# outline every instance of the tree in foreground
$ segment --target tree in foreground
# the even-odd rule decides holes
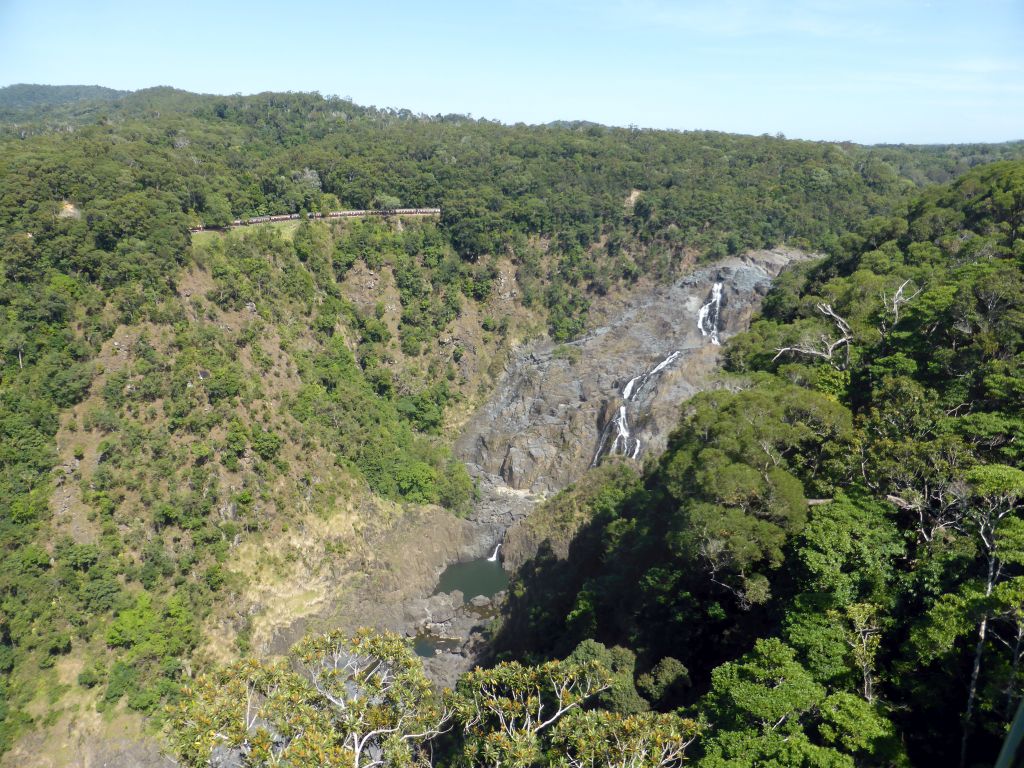
[[[229,768],[356,768],[430,766],[443,754],[443,764],[508,768],[551,766],[561,768],[678,768],[697,733],[697,723],[675,715],[645,713],[625,715],[601,709],[583,710],[612,685],[612,675],[598,662],[567,659],[530,667],[516,662],[471,671],[460,680],[457,691],[434,692],[408,642],[397,635],[363,629],[350,636],[340,632],[308,637],[293,648],[289,660],[276,662],[241,661],[199,677],[171,711],[167,736],[183,766]],[[449,731],[443,745],[434,740]]]
[[[777,639],[758,639],[753,650],[738,660],[721,665],[712,672],[711,689],[700,704],[702,715],[714,727],[702,746],[701,766],[728,768],[752,768],[794,766],[821,768],[853,768],[857,766],[907,766],[907,761],[893,727],[878,704],[846,692],[829,693],[797,660],[795,651]]]
[[[581,707],[587,700],[611,686],[609,673],[598,664],[552,661],[538,666],[526,666],[517,662],[504,662],[491,669],[475,668],[460,680],[456,696],[456,717],[462,725],[465,738],[464,755],[469,765],[484,765],[521,768],[539,763],[543,752],[542,732],[554,725],[568,713]]]
[[[291,651],[293,664],[241,661],[199,678],[171,714],[170,743],[185,765],[292,766],[299,768],[405,766],[429,764],[429,742],[446,729],[452,714],[433,692],[420,663],[406,642],[399,635],[361,630],[350,636],[340,632],[306,638]]]
[[[699,734],[697,722],[674,715],[648,712],[625,716],[602,710],[574,712],[561,721],[556,728],[552,740],[559,759],[554,764],[568,768],[677,768],[684,764],[686,750]]]

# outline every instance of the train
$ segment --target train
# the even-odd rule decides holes
[[[307,219],[342,218],[373,216],[417,215],[440,215],[441,208],[396,208],[392,209],[365,209],[334,211],[326,213],[310,213],[306,214]],[[202,225],[189,229],[192,233],[210,230],[214,231],[267,223],[302,219],[302,213],[286,214],[257,216],[245,219],[236,219],[226,226],[214,226],[208,227]]]

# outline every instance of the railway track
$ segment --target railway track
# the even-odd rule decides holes
[[[332,211],[325,214],[321,213],[308,213],[305,217],[311,220],[324,219],[354,218],[370,216],[417,216],[440,215],[441,208],[396,208],[394,209],[361,209],[337,211]],[[220,226],[201,226],[188,229],[190,233],[209,231],[223,231],[243,227],[283,221],[298,220],[302,218],[302,214],[295,213],[253,217],[246,219],[237,219],[226,225]]]

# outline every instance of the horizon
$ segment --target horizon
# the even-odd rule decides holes
[[[542,127],[561,124],[588,124],[610,129],[675,132],[679,133],[696,132],[718,133],[749,137],[769,137],[789,141],[801,141],[826,144],[851,144],[867,147],[931,147],[1011,144],[1024,142],[1024,132],[1020,138],[991,141],[887,142],[864,143],[849,139],[811,139],[775,133],[746,133],[709,128],[668,128],[639,125],[618,125],[598,122],[584,118],[562,118],[544,122],[507,121],[483,116],[473,116],[465,112],[429,113],[410,110],[416,118],[430,119],[434,118],[461,117],[469,120],[494,122],[507,127],[523,126],[530,127]],[[0,89],[22,86],[41,87],[96,87],[121,92],[126,96],[153,90],[166,89],[201,97],[236,97],[245,98],[266,94],[310,94],[326,99],[341,99],[362,108],[384,110],[399,110],[408,109],[400,105],[381,105],[365,104],[339,94],[299,89],[226,93],[192,91],[167,84],[145,86],[135,89],[117,89],[97,83],[35,83],[17,82],[0,85]]]
[[[64,0],[43,7],[17,0],[0,6],[0,80],[13,84],[63,85],[75,81],[135,92],[162,83],[188,92],[227,95],[293,91],[336,95],[361,105],[408,110],[423,115],[458,114],[510,124],[547,124],[560,121],[680,131],[700,130],[862,144],[934,144],[999,143],[1024,139],[1024,5],[1011,0],[981,0],[969,7],[947,0],[868,1],[798,0],[783,5],[754,0],[674,2],[670,0],[564,2],[553,8],[534,2],[490,9],[459,1],[438,7],[398,1],[383,14],[361,5],[312,2],[302,14],[284,13],[265,1],[248,4],[245,12],[186,0],[172,8],[136,6],[116,0],[80,7]]]

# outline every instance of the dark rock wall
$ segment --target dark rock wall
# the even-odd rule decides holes
[[[652,369],[676,350],[682,354],[650,381],[629,406],[630,435],[640,440],[639,459],[663,450],[668,433],[675,427],[680,403],[714,382],[721,351],[697,326],[699,308],[710,299],[715,282],[723,283],[719,328],[721,340],[747,327],[771,281],[785,265],[804,256],[795,250],[757,251],[698,269],[670,286],[633,297],[609,323],[593,330],[580,340],[559,347],[547,342],[530,345],[511,358],[491,400],[474,416],[456,445],[457,452],[480,482],[538,494],[555,492],[577,479],[593,461],[603,429],[617,415],[623,388],[630,379]]]

